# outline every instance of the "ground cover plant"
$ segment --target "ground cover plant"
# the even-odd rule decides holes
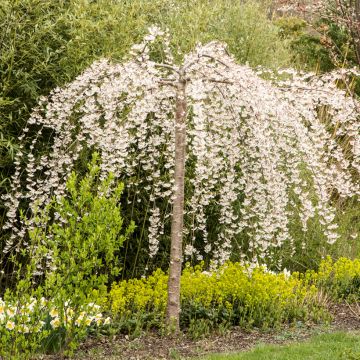
[[[349,305],[358,303],[360,294],[360,261],[344,258],[334,261],[329,256],[320,263],[318,271],[308,270],[306,274],[286,271],[275,273],[264,267],[254,267],[237,263],[227,263],[213,271],[207,271],[201,266],[184,268],[181,279],[181,325],[194,337],[209,334],[214,330],[235,325],[250,329],[254,327],[263,329],[280,327],[284,324],[310,321],[326,323],[331,320],[327,308],[331,300],[339,303],[345,299]],[[161,328],[165,317],[168,275],[159,269],[147,278],[126,280],[113,284],[107,299],[108,308],[114,321],[121,330],[127,332],[141,332],[142,329]]]
[[[324,289],[336,300],[346,300],[351,302],[360,300],[360,263],[359,259],[351,260],[343,257],[334,262],[330,257],[328,257],[321,262],[317,272],[309,272],[308,274],[318,286]]]

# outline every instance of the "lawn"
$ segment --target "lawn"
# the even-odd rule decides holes
[[[360,333],[350,333],[338,332],[336,333],[319,335],[304,343],[291,344],[283,346],[269,345],[259,345],[251,351],[237,354],[217,355],[208,356],[203,360],[291,360],[302,360],[306,359],[317,360],[353,360],[360,359]]]

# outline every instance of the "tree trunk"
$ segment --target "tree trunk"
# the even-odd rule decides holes
[[[175,126],[175,172],[174,176],[175,184],[171,229],[171,243],[169,271],[168,290],[167,315],[167,321],[168,329],[171,333],[175,333],[179,332],[180,302],[180,284],[182,260],[183,216],[184,218],[184,188],[185,166],[186,140],[186,113],[187,109],[186,94],[186,81],[181,78],[177,85],[176,103]]]

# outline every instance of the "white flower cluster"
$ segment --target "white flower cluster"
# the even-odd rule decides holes
[[[19,247],[24,234],[24,224],[20,226],[17,217],[19,204],[27,199],[31,207],[49,202],[51,195],[63,195],[65,188],[65,181],[84,148],[95,148],[102,154],[102,176],[111,171],[120,179],[124,179],[130,193],[134,194],[134,204],[145,200],[139,194],[145,190],[149,207],[149,232],[150,256],[155,255],[159,247],[159,240],[164,232],[164,225],[170,216],[174,183],[174,113],[178,73],[185,76],[188,111],[187,118],[187,163],[192,169],[186,174],[190,185],[186,202],[186,255],[193,253],[197,258],[210,253],[216,261],[222,263],[229,258],[233,242],[240,234],[248,237],[248,252],[261,259],[271,254],[271,250],[293,241],[289,228],[289,217],[297,213],[306,232],[308,219],[318,216],[329,243],[336,241],[335,211],[331,204],[333,194],[343,197],[359,196],[360,142],[359,104],[335,85],[341,74],[333,73],[321,76],[285,72],[283,81],[265,81],[251,68],[237,64],[224,45],[214,42],[199,47],[185,57],[181,68],[174,63],[169,46],[169,35],[152,27],[144,42],[132,48],[130,59],[120,65],[104,60],[96,62],[69,85],[61,89],[55,89],[49,97],[42,99],[29,120],[29,126],[37,126],[39,139],[43,133],[53,132],[54,136],[49,155],[35,156],[36,138],[31,144],[28,152],[22,147],[16,156],[16,170],[12,180],[12,192],[5,195],[8,223],[4,226],[13,232],[5,251]],[[215,206],[219,209],[218,220],[220,230],[215,241],[209,239],[207,213]],[[165,63],[157,63],[151,59],[151,44],[162,36]],[[347,139],[346,149],[336,138]],[[195,246],[200,238],[204,241],[200,249]],[[26,181],[26,192],[22,185]]]
[[[89,304],[81,309],[80,313],[76,314],[72,308],[67,305],[65,312],[60,316],[59,310],[54,306],[49,305],[49,303],[45,298],[41,298],[39,304],[36,299],[32,298],[28,303],[21,305],[7,303],[2,299],[0,297],[0,327],[4,326],[8,330],[26,334],[34,332],[39,332],[45,328],[48,315],[51,317],[50,325],[52,329],[56,329],[60,327],[77,326],[90,326],[94,325],[98,326],[102,326],[110,324],[110,318],[103,318],[103,314],[99,312],[100,307],[95,304]],[[35,315],[35,310],[38,315]]]
[[[59,311],[56,307],[52,307],[49,312],[51,319],[50,324],[53,329],[60,327],[66,327],[75,325],[76,326],[89,326],[94,325],[98,326],[110,324],[110,317],[104,318],[102,313],[99,312],[100,306],[96,304],[91,303],[83,307],[80,313],[75,313],[74,309],[65,304],[66,309],[63,314],[63,318],[60,317]]]
[[[31,322],[31,314],[33,310],[35,305],[34,300],[19,309],[13,305],[7,304],[0,298],[0,326],[4,326],[7,330],[11,331],[15,329],[21,333],[29,333],[31,328],[36,332],[40,331],[46,322],[40,321],[35,327],[28,324]]]

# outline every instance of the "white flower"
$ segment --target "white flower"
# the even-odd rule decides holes
[[[8,317],[14,317],[16,312],[16,308],[12,306],[8,306],[6,310],[6,313]]]
[[[25,333],[26,334],[30,332],[29,327],[26,325],[21,325],[18,331],[22,333]]]
[[[11,330],[13,330],[15,327],[15,323],[12,321],[8,320],[6,324],[6,329]]]
[[[50,326],[51,325],[53,329],[55,329],[59,327],[61,323],[59,318],[57,317],[56,317],[50,322]]]
[[[57,309],[56,308],[52,308],[50,312],[49,313],[52,318],[57,318],[59,315],[59,313]]]
[[[287,279],[291,276],[291,272],[285,268],[284,267],[283,272],[285,279]]]

